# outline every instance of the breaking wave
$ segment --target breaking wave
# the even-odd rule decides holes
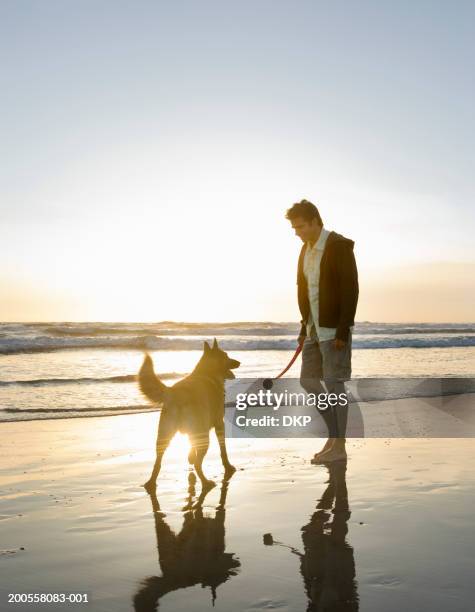
[[[150,335],[138,336],[103,336],[55,337],[42,335],[34,337],[0,337],[0,354],[7,355],[23,353],[47,352],[64,350],[99,349],[126,349],[146,351],[161,350],[202,350],[204,340],[213,339],[208,336],[182,337],[178,336],[170,337]],[[435,332],[396,334],[361,334],[358,329],[353,337],[353,349],[437,348],[460,347],[475,347],[475,333]],[[252,337],[246,336],[218,336],[219,345],[225,350],[237,351],[294,350],[296,346],[296,335],[290,336]]]

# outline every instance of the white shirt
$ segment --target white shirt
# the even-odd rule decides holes
[[[307,336],[310,337],[316,334],[319,341],[321,342],[334,339],[336,336],[336,328],[320,327],[318,323],[319,321],[319,290],[320,264],[328,237],[330,232],[322,226],[321,234],[316,242],[312,247],[308,242],[304,257],[303,268],[308,287],[308,295],[310,306],[310,312],[307,324]]]

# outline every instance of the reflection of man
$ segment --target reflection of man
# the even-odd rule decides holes
[[[347,543],[348,523],[350,516],[346,483],[346,462],[329,464],[329,484],[308,524],[301,528],[304,553],[301,557],[301,570],[309,602],[308,611],[357,612],[359,608],[353,547]]]
[[[344,393],[344,382],[351,378],[351,341],[358,296],[358,276],[353,250],[354,242],[324,227],[318,210],[310,201],[304,200],[291,206],[286,215],[297,235],[304,243],[299,257],[297,278],[299,307],[302,317],[299,343],[303,344],[302,357],[301,384],[307,392],[317,393],[326,392],[320,381],[324,380],[328,391],[337,394]],[[329,437],[321,452],[316,454],[311,462],[320,463],[346,459],[345,438],[348,407],[346,403],[321,413],[328,427]]]

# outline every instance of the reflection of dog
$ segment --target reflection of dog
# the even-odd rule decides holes
[[[215,338],[212,349],[205,341],[203,354],[192,373],[171,387],[164,385],[155,374],[150,356],[146,356],[138,376],[140,389],[151,400],[162,404],[156,447],[157,454],[151,477],[144,486],[148,489],[154,488],[161,466],[162,457],[171,440],[177,431],[188,434],[191,446],[188,460],[195,468],[204,488],[211,488],[215,484],[204,476],[202,469],[202,463],[209,446],[209,431],[214,427],[219,443],[222,462],[228,477],[235,472],[235,468],[231,465],[227,456],[224,433],[224,380],[236,378],[231,370],[239,367],[240,362],[229,358],[227,354],[219,348]]]
[[[202,506],[208,491],[203,491],[196,503],[191,504],[195,493],[193,483],[190,487],[187,505],[184,509],[182,529],[177,534],[168,526],[165,515],[161,510],[155,491],[150,491],[155,527],[159,560],[163,576],[151,576],[144,580],[134,598],[134,608],[136,612],[156,612],[162,597],[172,592],[199,585],[203,588],[210,587],[213,606],[216,598],[216,591],[219,586],[237,574],[240,567],[240,562],[233,553],[225,552],[225,505],[229,480],[225,478],[222,483],[219,503],[214,517],[204,516]]]

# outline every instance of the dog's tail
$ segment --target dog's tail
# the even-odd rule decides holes
[[[147,353],[138,375],[138,380],[140,389],[145,396],[152,401],[158,403],[162,403],[165,398],[167,391],[169,388],[161,382],[154,372],[153,363],[151,358]]]

